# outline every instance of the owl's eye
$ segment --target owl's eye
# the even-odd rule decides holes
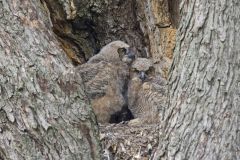
[[[127,50],[124,48],[120,48],[119,47],[118,52],[120,56],[121,57],[122,57],[127,54]]]
[[[146,72],[148,75],[153,74],[155,73],[155,69],[152,65]]]

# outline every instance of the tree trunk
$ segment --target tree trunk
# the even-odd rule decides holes
[[[28,160],[37,159],[100,159],[99,155],[100,151],[98,137],[98,132],[96,122],[87,98],[86,98],[80,76],[74,70],[64,52],[60,49],[59,44],[52,31],[47,12],[43,12],[43,7],[39,1],[15,0],[0,0],[0,93],[1,97],[0,104],[0,159]]]
[[[169,100],[169,108],[165,114],[163,129],[160,136],[160,140],[158,158],[165,159],[204,159],[208,160],[231,159],[240,159],[240,152],[239,148],[240,144],[239,121],[240,105],[240,90],[239,86],[240,82],[240,59],[239,55],[240,37],[239,31],[240,23],[240,4],[238,0],[215,0],[211,1],[203,0],[190,0],[181,2],[180,9],[182,18],[180,22],[173,62],[169,79],[169,87],[170,91]]]

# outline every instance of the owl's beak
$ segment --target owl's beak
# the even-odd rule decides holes
[[[129,53],[128,55],[128,59],[129,58],[133,60],[135,59],[135,54],[131,53]]]
[[[139,77],[143,82],[145,80],[147,76],[146,75],[144,71],[140,71],[139,73]]]
[[[129,59],[134,60],[135,58],[135,53],[131,50],[133,49],[127,48],[127,53],[126,53],[128,58],[131,58]]]
[[[131,64],[135,59],[135,53],[131,50],[133,49],[127,48],[126,49],[125,55],[122,60],[122,61],[126,63]]]

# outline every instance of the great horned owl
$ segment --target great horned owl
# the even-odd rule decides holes
[[[158,122],[159,118],[159,114],[163,113],[163,110],[165,106],[166,96],[166,80],[160,77],[158,77],[151,75],[153,73],[145,73],[151,71],[151,68],[153,68],[153,64],[150,59],[142,58],[138,58],[133,62],[132,69],[133,67],[133,72],[128,87],[128,106],[133,115],[136,119],[132,121],[136,124],[143,123],[153,123]]]
[[[124,87],[126,84],[129,77],[129,65],[121,60],[125,57],[132,59],[135,57],[129,51],[129,45],[121,41],[115,41],[102,48],[100,53],[91,58],[88,62],[78,67],[78,71],[81,75],[82,78],[85,85],[85,88],[87,95],[91,101],[92,106],[98,121],[102,123],[109,122],[112,115],[117,112],[121,111],[122,107],[127,103],[123,95],[124,91]]]

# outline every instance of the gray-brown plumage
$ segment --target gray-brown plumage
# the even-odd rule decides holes
[[[163,110],[165,106],[166,96],[166,80],[162,78],[151,75],[151,73],[147,74],[146,72],[150,71],[153,66],[152,62],[148,59],[144,58],[139,58],[134,61],[132,66],[133,70],[132,77],[129,83],[128,88],[128,106],[133,115],[136,119],[132,121],[134,123],[132,124],[153,123],[158,122],[159,118],[159,114],[163,113]],[[141,74],[146,74],[144,79]]]
[[[132,53],[129,45],[122,41],[117,40],[119,41],[114,41],[108,44],[102,48],[98,54],[94,56],[89,59],[88,63],[94,63],[102,61],[110,62],[113,63],[119,61],[128,62],[130,57],[130,62],[133,57],[134,59],[134,54]]]
[[[126,103],[123,93],[124,86],[127,81],[129,77],[129,68],[127,64],[122,61],[123,57],[128,56],[128,52],[129,46],[125,43],[121,41],[115,41],[102,48],[102,49],[98,54],[93,57],[86,63],[80,66],[78,69],[81,76],[85,85],[85,89],[88,96],[91,101],[92,106],[95,114],[96,114],[98,122],[104,123],[110,121],[111,115],[121,110]]]

